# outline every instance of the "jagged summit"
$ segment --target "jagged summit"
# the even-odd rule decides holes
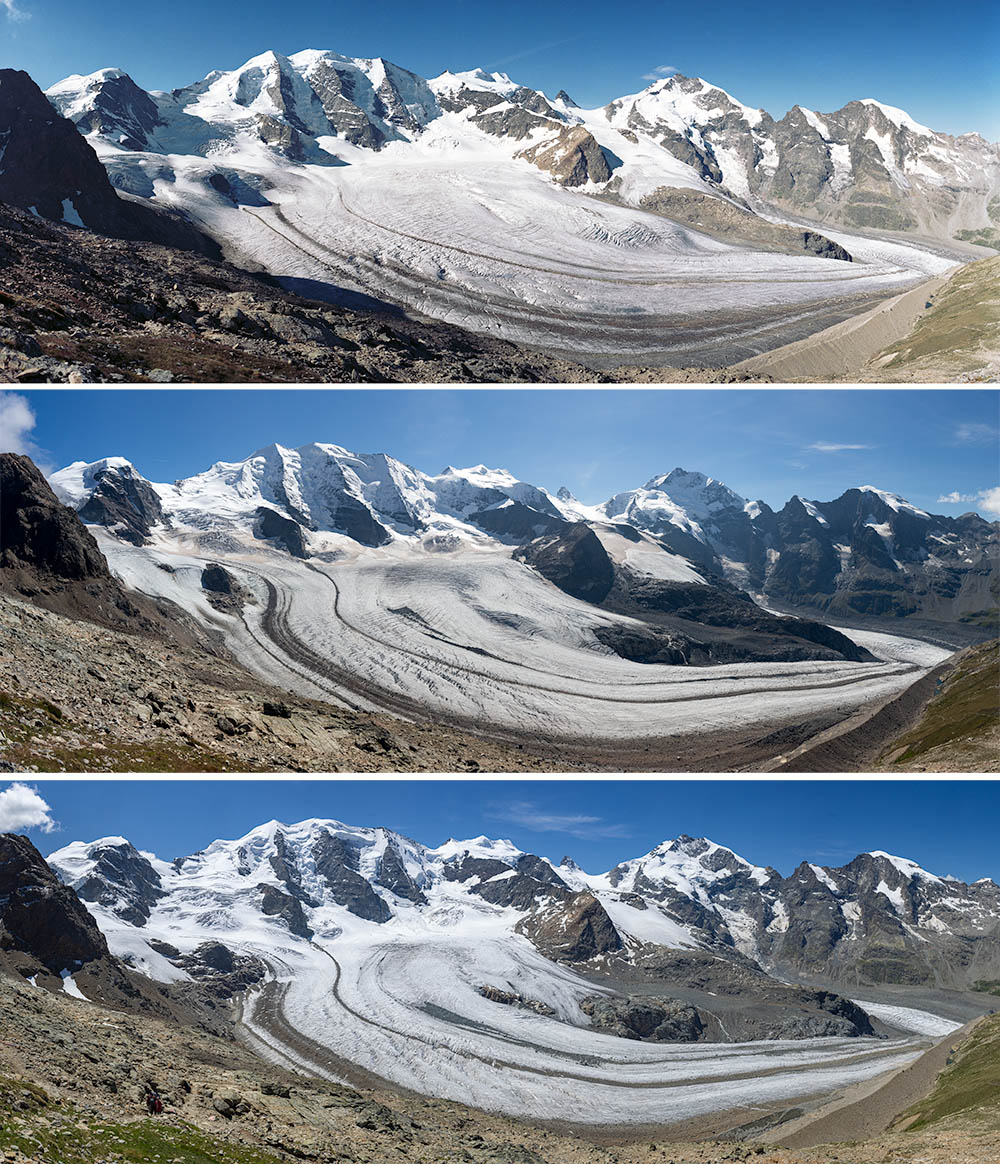
[[[590,525],[605,540],[590,547],[588,574],[600,566],[607,574],[613,561],[673,581],[703,582],[707,573],[783,601],[860,613],[934,611],[934,617],[978,611],[988,605],[990,572],[996,570],[997,527],[972,513],[958,518],[932,516],[894,493],[868,485],[849,489],[831,502],[794,496],[777,512],[762,502],[748,502],[720,479],[678,466],[596,506],[583,505],[564,487],[555,493],[481,463],[428,475],[385,453],[357,453],[332,442],[313,442],[294,449],[271,443],[239,462],[218,462],[203,472],[171,484],[147,482],[123,456],[75,463],[51,475],[52,488],[87,521],[141,546],[159,530],[230,531],[281,546],[300,557],[344,550],[346,541],[361,546],[523,545],[535,538],[566,533],[575,522]],[[655,540],[641,551],[600,532],[609,524]],[[960,582],[944,591],[944,562]],[[580,577],[581,593],[594,591],[589,580]]]
[[[196,854],[168,863],[138,851],[120,836],[65,846],[49,858],[50,864],[84,899],[112,941],[139,956],[141,945],[168,931],[171,942],[195,946],[200,941],[251,942],[257,950],[289,947],[299,929],[333,942],[345,930],[361,940],[366,933],[430,934],[442,916],[454,937],[479,932],[485,924],[532,935],[545,945],[553,914],[569,920],[586,900],[591,924],[605,927],[607,953],[652,940],[673,949],[705,950],[725,959],[739,953],[760,963],[816,974],[833,965],[864,965],[867,951],[892,932],[913,973],[932,974],[940,943],[988,941],[997,924],[997,886],[987,877],[971,885],[930,874],[913,861],[874,850],[838,868],[804,862],[788,876],[753,864],[722,844],[682,833],[601,874],[588,874],[568,855],[559,864],[521,849],[513,841],[483,835],[430,848],[390,830],[312,817],[292,824],[272,820],[233,840],[216,840]],[[157,966],[155,944],[141,959],[150,971]],[[832,912],[840,921],[824,923],[822,940],[815,927]],[[805,930],[812,932],[807,959],[800,944]]]

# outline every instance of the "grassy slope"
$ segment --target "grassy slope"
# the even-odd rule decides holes
[[[933,1091],[904,1114],[903,1119],[910,1120],[907,1130],[916,1131],[949,1117],[959,1117],[995,1131],[1000,1125],[1000,1013],[983,1018],[960,1048],[939,1077]]]
[[[133,1122],[119,1123],[100,1120],[66,1103],[52,1100],[42,1089],[21,1081],[0,1077],[0,1157],[19,1164],[23,1159],[51,1164],[148,1164],[160,1161],[172,1164],[280,1164],[279,1157],[241,1144],[227,1144],[180,1121],[170,1122],[158,1118],[142,1117]]]
[[[956,273],[939,293],[931,310],[921,317],[907,337],[886,350],[893,356],[882,364],[878,356],[872,364],[880,364],[888,379],[904,378],[932,370],[943,380],[952,380],[964,374],[974,381],[976,374],[1000,360],[1000,256],[968,264]]]
[[[993,640],[979,647],[971,649],[946,679],[927,707],[918,725],[892,743],[892,757],[889,767],[911,762],[933,749],[948,745],[960,749],[962,739],[983,735],[1000,725],[1000,640]]]

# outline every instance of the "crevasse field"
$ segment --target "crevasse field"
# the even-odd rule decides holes
[[[153,544],[138,549],[92,526],[113,571],[130,587],[174,601],[206,624],[219,629],[238,658],[268,681],[300,694],[362,708],[524,735],[571,739],[639,739],[719,731],[749,725],[798,721],[818,711],[844,714],[904,688],[950,653],[918,640],[870,632],[844,631],[876,656],[875,662],[746,663],[689,668],[633,663],[593,640],[593,627],[633,621],[571,598],[513,559],[504,546],[466,546],[437,554],[403,543],[368,551],[344,537],[329,535],[339,549],[306,562],[234,535],[155,532]],[[222,562],[256,598],[238,617],[214,611],[201,587],[201,571],[208,562]]]
[[[610,989],[546,958],[515,928],[523,913],[470,895],[467,886],[440,875],[441,863],[460,851],[484,858],[516,854],[509,842],[478,838],[420,851],[404,839],[403,861],[412,876],[420,876],[426,904],[394,898],[393,916],[383,924],[370,923],[331,901],[309,852],[311,839],[325,826],[366,837],[360,869],[369,875],[388,838],[384,830],[355,830],[328,822],[305,821],[291,827],[271,822],[234,841],[215,841],[203,851],[172,865],[151,856],[165,893],[143,926],[130,925],[98,902],[89,904],[114,950],[157,981],[179,981],[187,977],[149,945],[154,938],[188,952],[213,939],[264,961],[268,978],[244,1000],[240,1026],[248,1043],[267,1059],[336,1080],[382,1079],[417,1092],[530,1119],[607,1124],[670,1124],[718,1113],[822,1096],[911,1062],[928,1044],[959,1025],[922,1010],[871,1004],[870,1012],[892,1028],[888,1038],[822,1038],[731,1044],[658,1044],[634,1042],[593,1030],[578,1003]],[[304,888],[316,904],[308,910],[312,940],[291,934],[279,918],[262,915],[255,896],[258,885],[275,880],[269,858],[279,829],[295,855]],[[607,876],[562,869],[574,885],[585,886],[615,912],[615,923],[628,940],[697,948],[693,934],[657,910],[639,911],[621,903]],[[64,879],[74,882],[89,869],[87,847],[75,842],[51,857]],[[484,985],[515,992],[551,1007],[552,1016],[491,1002],[478,992]]]

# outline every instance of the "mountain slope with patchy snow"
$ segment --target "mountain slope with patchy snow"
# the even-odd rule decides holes
[[[587,875],[567,858],[560,865],[485,836],[429,848],[390,831],[311,819],[289,826],[275,821],[167,864],[117,838],[68,845],[51,856],[52,868],[85,899],[115,952],[160,982],[194,979],[241,999],[246,1035],[263,1055],[335,1078],[360,1067],[409,1088],[523,1116],[627,1122],[671,1122],[740,1105],[751,1086],[758,1101],[820,1094],[908,1062],[927,1038],[947,1034],[956,1024],[911,1008],[871,1007],[889,1039],[872,1040],[832,1016],[833,998],[778,985],[752,963],[769,963],[783,942],[814,949],[813,972],[822,975],[830,968],[817,946],[832,935],[818,895],[827,895],[852,929],[835,938],[842,949],[869,949],[892,925],[912,960],[908,971],[930,966],[925,946],[945,954],[952,940],[996,953],[998,887],[988,879],[970,887],[882,853],[864,854],[839,870],[803,865],[786,879],[711,842],[682,836],[602,875]],[[623,981],[645,981],[650,1003],[677,990],[690,1000],[692,965],[704,982],[730,974],[728,991],[749,1014],[761,998],[788,1023],[786,1039],[722,1047],[711,995],[702,988],[697,1008],[686,1002],[696,1026],[663,1042],[616,1037],[588,1016],[623,1002]],[[854,961],[862,982],[901,979],[866,975],[864,958]]]
[[[951,238],[957,230],[989,227],[988,200],[1000,186],[998,148],[971,135],[956,139],[926,131],[904,115],[876,102],[857,102],[823,118],[795,109],[779,122],[702,80],[674,77],[592,111],[527,88],[503,74],[471,70],[425,80],[389,62],[309,49],[287,57],[271,52],[170,93],[141,91],[120,69],[67,78],[48,90],[53,104],[88,136],[119,189],[186,212],[225,246],[229,257],[312,289],[364,291],[476,331],[590,358],[689,364],[717,362],[724,335],[732,362],[815,330],[921,279],[942,273],[965,253]],[[918,230],[946,241],[932,246],[844,233],[853,229]],[[802,229],[799,214],[835,222],[836,232]]]

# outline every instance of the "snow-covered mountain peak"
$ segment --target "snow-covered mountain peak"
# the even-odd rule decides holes
[[[886,119],[899,128],[906,129],[917,136],[933,138],[935,134],[933,130],[917,122],[904,110],[881,102],[872,98],[865,98],[858,101],[862,105],[878,109]]]
[[[886,861],[907,878],[919,878],[934,882],[941,882],[945,880],[925,870],[915,862],[907,858],[896,856],[883,851],[872,851],[868,855],[874,858]]]
[[[83,501],[95,487],[101,477],[108,473],[139,479],[142,477],[129,460],[120,456],[110,456],[91,462],[77,461],[51,474],[48,480],[56,495],[64,504],[75,505]]]
[[[451,838],[435,849],[426,850],[429,856],[445,862],[464,855],[480,858],[489,858],[505,861],[514,861],[525,854],[509,839],[495,839],[481,835],[470,839],[463,840]]]
[[[871,485],[862,485],[857,487],[861,492],[870,493],[876,496],[892,509],[898,512],[905,511],[922,518],[929,518],[929,514],[913,505],[900,495],[887,491]]]

